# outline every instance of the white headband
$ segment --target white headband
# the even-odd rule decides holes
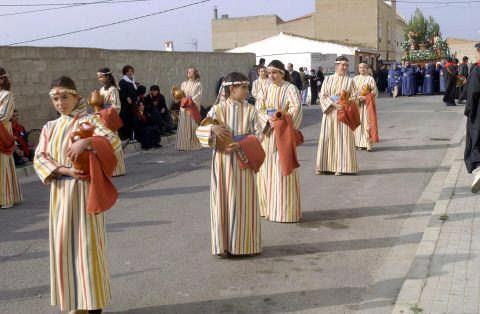
[[[269,66],[268,69],[271,70],[275,70],[279,71],[284,74],[285,74],[285,70],[272,66]]]
[[[110,75],[112,74],[111,70],[110,72],[104,72],[106,73],[102,72],[97,72],[98,77],[99,76]]]
[[[347,61],[342,61],[344,60],[340,61],[337,61],[334,63],[339,64],[343,64],[341,63],[345,64],[349,64],[349,62]]]
[[[76,90],[72,89],[65,88],[59,87],[55,87],[50,90],[49,95],[52,97],[56,95],[64,94],[66,93],[74,95],[78,95],[78,93]]]
[[[233,82],[224,82],[223,81],[222,86],[226,87],[224,86],[240,85],[245,85],[245,84],[249,85],[251,83],[248,81],[237,81]]]

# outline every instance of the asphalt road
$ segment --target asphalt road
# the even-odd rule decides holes
[[[449,167],[442,163],[456,130],[463,124],[461,108],[445,108],[439,96],[391,99],[381,98],[378,105],[381,142],[373,153],[360,152],[358,157],[361,171],[357,176],[318,176],[313,173],[321,115],[318,106],[305,109],[304,130],[306,142],[300,149],[303,220],[300,224],[279,224],[262,221],[263,255],[247,258],[220,259],[210,255],[209,203],[210,152],[206,150],[190,153],[176,152],[172,146],[153,151],[132,154],[127,160],[128,176],[115,180],[122,194],[119,202],[108,214],[108,252],[112,277],[112,302],[107,312],[120,313],[388,313],[409,268],[435,200],[435,196]],[[50,307],[48,259],[48,189],[36,181],[23,186],[26,202],[10,210],[0,211],[0,313],[58,313],[58,308]]]

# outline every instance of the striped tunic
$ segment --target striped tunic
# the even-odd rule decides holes
[[[260,97],[262,95],[266,93],[268,86],[272,82],[268,79],[263,79],[259,78],[253,82],[251,94],[256,99]]]
[[[210,201],[211,207],[211,238],[212,254],[216,255],[227,253],[234,255],[248,255],[261,253],[261,240],[260,217],[258,209],[256,184],[255,183],[255,173],[249,169],[241,170],[236,155],[218,152],[214,149],[212,160]],[[256,129],[256,109],[246,102],[241,103],[228,99],[215,105],[209,112],[207,116],[221,121],[231,130],[233,136],[249,134],[254,134]],[[196,133],[202,147],[215,147],[215,136],[212,131],[212,125],[199,126]]]
[[[184,109],[180,108],[176,142],[176,146],[177,150],[187,151],[192,150],[198,149],[201,147],[196,136],[195,137],[195,132],[198,126],[196,122],[192,119],[189,113]],[[198,80],[188,80],[181,83],[181,88],[185,93],[186,97],[191,97],[196,106],[200,111],[202,100],[202,83]]]
[[[119,115],[121,110],[121,103],[118,88],[114,86],[110,86],[107,90],[106,88],[101,86],[100,93],[104,99],[104,103],[109,107],[113,107]],[[116,153],[117,161],[117,165],[114,172],[113,177],[126,175],[125,157],[123,149],[119,149]],[[118,132],[116,134],[118,137]]]
[[[295,128],[300,128],[303,116],[299,91],[294,85],[288,82],[285,82],[280,86],[273,83],[269,85],[265,94],[263,94],[257,103],[257,107],[259,122],[262,127],[263,135],[262,145],[266,153],[266,158],[258,174],[258,185],[260,209],[261,215],[272,221],[279,222],[298,222],[301,217],[300,181],[298,169],[294,170],[289,176],[282,176],[281,171],[274,133],[271,129],[269,123],[269,117],[267,110],[274,110],[284,109],[288,106],[288,112],[292,117]]]
[[[116,152],[121,148],[119,138],[90,115],[85,115],[76,121],[70,116],[62,115],[57,119],[49,122],[43,127],[35,155],[34,166],[37,174],[43,183],[51,185],[49,222],[51,305],[60,305],[61,311],[104,309],[111,297],[110,288],[110,279],[106,251],[104,214],[92,215],[86,213],[86,204],[88,196],[89,182],[65,177],[56,177],[55,170],[61,166],[71,167],[71,162],[65,153],[69,145],[70,131],[78,128],[78,124],[85,121],[89,121],[96,126],[95,135],[108,136]]]
[[[355,146],[361,148],[372,148],[372,143],[370,142],[369,135],[368,111],[364,102],[360,102],[360,112],[361,124],[355,131]],[[367,85],[371,88],[372,91],[377,97],[378,93],[376,83],[373,77],[369,75],[358,75],[354,77],[355,91],[357,95],[361,92],[362,88]]]
[[[17,179],[13,155],[8,155],[0,153],[0,207],[10,207],[19,202],[22,201],[22,195],[19,183]],[[0,90],[0,121],[10,134],[13,134],[10,120],[13,114],[15,107],[13,95],[8,90]]]
[[[343,173],[358,173],[358,168],[355,147],[355,139],[354,132],[345,124],[338,121],[336,109],[327,114],[325,113],[328,108],[334,104],[330,97],[333,96],[339,96],[343,89],[354,95],[355,89],[353,80],[347,75],[341,75],[335,74],[327,77],[323,83],[320,93],[320,102],[321,108],[324,113],[322,119],[316,163],[316,173],[319,174],[324,172]]]

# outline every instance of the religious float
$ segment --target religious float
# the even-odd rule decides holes
[[[439,24],[431,17],[426,19],[418,8],[415,13],[411,18],[405,30],[405,40],[400,44],[404,52],[402,59],[404,61],[408,61],[413,64],[418,64],[422,65],[426,63],[434,62],[438,62],[449,57],[450,53],[448,45],[446,41],[442,39]]]

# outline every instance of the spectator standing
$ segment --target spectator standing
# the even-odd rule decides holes
[[[0,128],[2,129],[0,133],[0,160],[0,207],[4,209],[12,207],[15,204],[22,201],[22,195],[19,183],[16,176],[14,159],[12,155],[12,146],[13,142],[11,124],[10,120],[13,114],[15,107],[13,94],[10,92],[11,86],[10,82],[5,70],[0,67]],[[8,143],[8,148],[7,146],[3,143]]]
[[[308,90],[309,85],[308,80],[308,76],[305,72],[305,68],[301,67],[299,68],[299,72],[301,83],[301,87],[300,92],[301,90],[302,105],[306,105],[307,102]]]
[[[468,58],[467,56],[463,56],[462,62],[459,66],[459,75],[465,78],[465,84],[459,87],[459,104],[465,102],[467,98],[467,90],[469,73]]]
[[[318,97],[318,91],[319,93],[318,85],[319,79],[314,69],[311,69],[310,72],[309,78],[309,82],[311,94],[311,100],[310,105],[316,105]]]
[[[456,63],[452,58],[449,58],[448,62],[446,63],[444,68],[445,70],[444,75],[445,73],[445,84],[446,88],[443,99],[444,103],[448,106],[456,106],[455,100],[456,90],[456,83],[458,72],[458,67]]]
[[[323,71],[323,67],[319,66],[319,67],[316,74],[317,76],[317,83],[318,91],[320,91],[325,78]]]
[[[300,91],[302,91],[302,81],[300,75],[301,74],[297,71],[295,71],[292,63],[288,63],[287,68],[288,71],[290,75],[291,81],[297,88]]]
[[[133,140],[133,122],[135,114],[135,109],[137,94],[137,90],[138,86],[135,80],[134,76],[135,70],[131,65],[125,65],[122,70],[123,77],[119,82],[120,95],[121,105],[121,109],[120,116],[123,122],[123,127],[119,130],[120,138],[123,140]]]
[[[377,74],[377,83],[378,91],[381,93],[385,93],[387,89],[388,81],[388,72],[387,68],[385,64],[381,64]]]

